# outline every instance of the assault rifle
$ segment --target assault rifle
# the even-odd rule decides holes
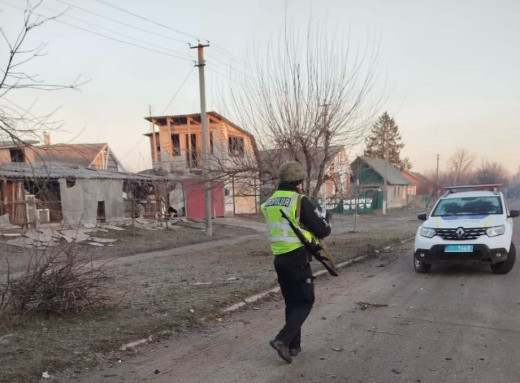
[[[281,214],[283,218],[287,220],[291,228],[307,250],[317,260],[321,263],[332,276],[339,276],[333,259],[328,249],[323,241],[320,242],[320,244],[314,244],[307,240],[304,235],[299,228],[295,226],[282,209],[280,209]],[[324,250],[325,256],[320,254],[320,250]]]

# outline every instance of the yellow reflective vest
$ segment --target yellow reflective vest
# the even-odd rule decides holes
[[[311,242],[316,241],[315,236],[310,232],[302,228],[299,223],[299,216],[301,199],[303,195],[293,191],[276,190],[270,198],[263,203],[260,208],[267,222],[270,245],[271,250],[274,255],[283,254],[297,249],[303,245],[290,226],[288,221],[282,216],[280,210],[283,210],[296,227],[299,227],[306,238]]]

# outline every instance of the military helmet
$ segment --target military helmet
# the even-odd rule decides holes
[[[301,181],[306,178],[306,173],[303,167],[299,162],[293,161],[288,161],[280,165],[278,172],[279,180],[281,182],[290,182]]]

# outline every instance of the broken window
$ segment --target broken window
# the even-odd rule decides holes
[[[230,136],[228,138],[228,151],[230,156],[243,156],[244,154],[244,140],[242,137]]]

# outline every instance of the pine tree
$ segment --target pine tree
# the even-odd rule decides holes
[[[390,117],[387,112],[384,112],[382,116],[372,126],[370,135],[365,140],[366,147],[364,151],[364,156],[368,157],[385,159],[394,166],[402,170],[403,169],[409,170],[412,166],[408,158],[400,159],[400,152],[404,145],[401,141],[401,137],[397,126],[393,118]]]

